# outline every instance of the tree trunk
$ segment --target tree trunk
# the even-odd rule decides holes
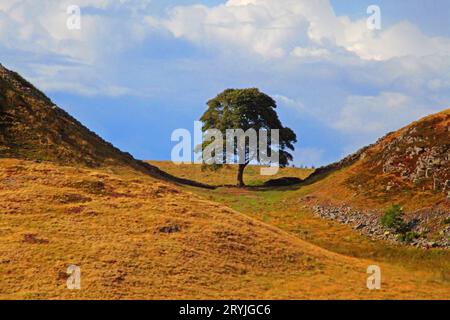
[[[244,187],[245,187],[245,182],[244,184],[243,176],[246,165],[247,164],[239,164],[237,180],[237,186],[241,188]]]

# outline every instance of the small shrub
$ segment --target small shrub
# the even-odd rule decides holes
[[[389,208],[381,219],[381,224],[386,227],[394,230],[398,233],[405,235],[409,230],[410,232],[408,224],[404,221],[403,216],[404,215],[403,208],[399,205],[393,205],[393,206]]]
[[[416,239],[420,238],[420,234],[416,232],[410,231],[405,234],[405,238],[404,241],[407,242],[411,242]]]
[[[420,238],[421,235],[419,233],[411,231],[409,231],[405,233],[401,233],[396,236],[397,240],[403,242],[407,242],[407,243],[411,242],[416,239]]]
[[[449,218],[444,219],[443,223],[447,225],[448,224],[450,224],[450,217],[447,217]]]

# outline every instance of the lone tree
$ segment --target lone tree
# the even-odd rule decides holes
[[[203,124],[202,131],[206,133],[212,130],[221,133],[222,137],[228,137],[229,131],[240,132],[245,132],[243,144],[239,144],[239,138],[236,146],[233,136],[232,148],[227,148],[227,139],[215,142],[223,145],[218,154],[212,151],[210,159],[203,158],[204,166],[214,170],[221,168],[226,163],[230,163],[230,159],[238,164],[237,186],[241,187],[245,186],[243,178],[244,170],[249,163],[265,164],[270,153],[271,158],[274,154],[278,158],[277,165],[281,167],[286,167],[293,158],[286,149],[294,150],[293,144],[297,142],[295,133],[289,128],[283,126],[276,112],[276,102],[269,96],[261,92],[256,87],[248,89],[228,89],[218,95],[207,103],[208,108],[200,120]],[[200,146],[203,150],[213,143],[216,139],[209,141],[204,141],[202,145],[197,147],[197,152]],[[273,141],[274,130],[278,132],[278,144]],[[256,143],[246,143],[252,138],[256,138]],[[223,161],[210,161],[215,159],[220,159]],[[259,133],[251,135],[251,131]],[[266,139],[269,134],[271,139]],[[261,132],[266,133],[262,137]]]

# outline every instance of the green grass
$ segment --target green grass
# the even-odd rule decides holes
[[[7,184],[0,190],[0,253],[0,274],[4,275],[0,284],[0,298],[51,299],[61,298],[74,299],[281,299],[390,299],[448,298],[449,276],[439,263],[449,257],[438,255],[437,251],[426,252],[427,256],[417,256],[417,264],[412,259],[414,254],[422,251],[403,250],[405,261],[414,266],[416,272],[400,263],[400,248],[389,256],[377,246],[372,248],[375,253],[369,254],[369,241],[340,225],[318,219],[302,206],[300,199],[305,189],[289,188],[266,190],[256,188],[242,189],[228,187],[210,191],[201,189],[185,188],[187,192],[139,173],[123,169],[98,170],[56,166],[52,164],[19,161],[10,159],[0,163],[0,180],[16,182]],[[385,291],[369,292],[366,287],[366,267],[378,263],[383,270]],[[65,278],[60,276],[71,263],[82,267],[82,290],[75,292],[65,289]],[[173,234],[161,234],[160,228],[179,225],[182,230]],[[47,242],[32,243],[25,241],[30,233]],[[381,259],[356,259],[348,257],[376,257],[381,254]],[[428,259],[433,262],[420,268]],[[76,213],[72,209],[80,207],[84,208]],[[335,254],[331,251],[343,253],[348,256]],[[91,202],[84,202],[83,198],[90,198]]]
[[[302,239],[331,251],[353,257],[364,259],[371,259],[382,262],[407,267],[410,271],[425,270],[434,270],[438,281],[450,282],[450,254],[449,250],[435,249],[427,250],[411,247],[392,244],[385,241],[371,239],[356,232],[348,226],[332,221],[323,220],[314,216],[310,209],[304,208],[300,199],[308,194],[307,190],[289,190],[285,188],[281,190],[258,191],[246,190],[240,191],[235,188],[221,188],[212,191],[208,190],[190,189],[210,200],[221,203],[241,212],[294,234]]]
[[[383,241],[375,241],[354,231],[351,227],[332,221],[323,220],[314,216],[309,208],[303,208],[304,204],[301,199],[315,192],[318,184],[307,184],[309,185],[266,189],[253,188],[241,189],[230,187],[222,187],[215,190],[207,190],[192,188],[188,189],[212,201],[224,204],[229,207],[294,234],[300,238],[334,252],[358,258],[375,260],[407,267],[412,270],[435,270],[437,274],[448,280],[448,273],[450,269],[450,251],[438,249],[425,250],[412,247],[396,245]],[[166,162],[163,169],[176,175],[182,172],[189,172],[190,178],[204,182],[208,180],[218,185],[234,177],[234,170],[205,175],[202,171],[188,165],[179,167]],[[249,181],[256,181],[261,178],[258,174],[257,167],[250,167],[246,174]],[[289,168],[289,175],[304,177],[312,171]],[[280,176],[286,176],[286,172],[281,171]],[[339,189],[333,190],[338,194]]]

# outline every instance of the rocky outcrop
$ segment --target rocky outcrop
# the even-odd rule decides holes
[[[400,241],[395,231],[384,227],[380,221],[381,213],[374,211],[365,212],[353,209],[348,206],[336,206],[314,205],[312,208],[314,214],[319,217],[324,219],[337,221],[343,224],[350,225],[355,230],[373,239],[382,240],[386,240],[397,244],[410,245],[423,248],[431,248],[435,247],[444,248],[450,248],[450,225],[448,221],[450,218],[450,214],[443,212],[439,209],[429,210],[426,212],[418,212],[407,214],[404,218],[411,228],[411,231],[417,234],[418,238],[414,239],[409,242]],[[431,232],[434,235],[432,240],[430,237]],[[440,229],[435,231],[436,226]]]
[[[319,169],[307,179],[311,182],[327,177],[326,183],[334,185],[330,188],[336,193],[343,192],[337,196],[327,191],[328,185],[320,184],[323,189],[315,191],[316,201],[308,204],[318,216],[351,225],[360,232],[374,239],[382,239],[398,243],[398,237],[394,232],[383,227],[380,222],[382,212],[372,211],[360,211],[351,208],[382,208],[397,203],[418,211],[405,214],[412,231],[408,236],[409,244],[421,247],[449,247],[450,237],[450,226],[448,222],[450,215],[450,108],[419,120],[395,132],[390,133],[373,144],[364,148],[340,161]],[[349,206],[331,206],[344,202]]]
[[[396,132],[390,133],[373,144],[364,148],[340,161],[318,169],[308,178],[310,182],[344,168],[359,165],[358,169],[349,180],[350,184],[355,180],[354,187],[358,188],[371,180],[379,180],[385,184],[383,188],[387,191],[397,188],[401,190],[401,185],[397,185],[400,180],[400,184],[412,184],[412,190],[431,190],[448,194],[450,190],[450,108],[444,111],[420,120]],[[396,178],[388,182],[380,177],[389,175]]]
[[[414,127],[407,130],[385,145],[381,153],[381,158],[379,162],[383,169],[383,173],[393,173],[418,185],[426,183],[435,191],[445,191],[450,190],[450,132],[447,130],[436,131],[437,135],[430,133],[429,135],[423,134],[433,128],[420,128]]]

